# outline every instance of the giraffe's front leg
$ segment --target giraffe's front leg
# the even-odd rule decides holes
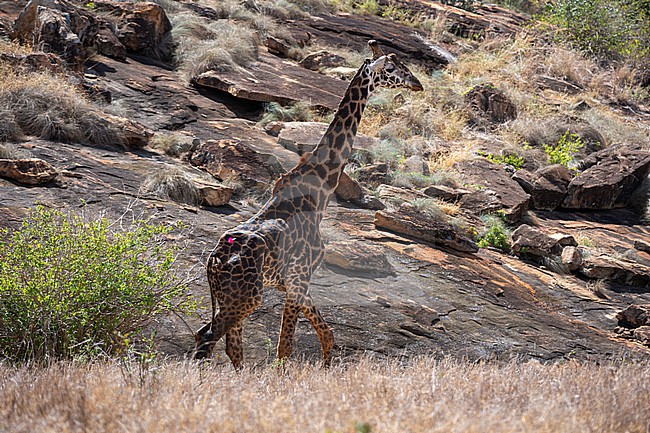
[[[235,325],[226,332],[226,352],[232,363],[235,369],[239,370],[241,368],[243,361],[242,332],[242,323],[240,322]]]
[[[296,296],[288,291],[287,293],[282,315],[281,329],[277,349],[277,359],[286,359],[291,355],[293,343],[293,338],[300,309]]]

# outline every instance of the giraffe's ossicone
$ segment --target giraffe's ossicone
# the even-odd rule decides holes
[[[337,185],[344,166],[351,152],[357,129],[369,96],[376,87],[402,87],[417,91],[424,90],[419,81],[394,54],[384,54],[376,41],[369,41],[374,58],[366,59],[351,81],[332,121],[314,151],[303,156],[298,164],[275,183],[272,195],[255,216],[222,235],[208,260],[207,273],[212,299],[213,319],[196,332],[195,359],[201,359],[210,356],[215,343],[226,335],[226,351],[234,366],[239,369],[243,361],[242,338],[242,321],[261,304],[263,287],[275,287],[286,294],[277,353],[279,359],[287,358],[291,354],[293,337],[298,316],[302,311],[319,335],[324,363],[330,363],[334,341],[333,333],[313,302],[309,292],[309,283],[312,275],[322,259],[324,250],[319,228],[328,202]]]

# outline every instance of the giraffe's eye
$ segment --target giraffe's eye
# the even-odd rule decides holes
[[[385,68],[386,72],[391,73],[395,70],[395,67],[394,66],[389,64]]]

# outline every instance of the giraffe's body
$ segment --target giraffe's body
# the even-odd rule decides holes
[[[322,259],[324,251],[319,229],[327,204],[337,185],[344,166],[351,152],[358,125],[370,93],[378,86],[410,88],[414,90],[422,90],[421,84],[393,54],[385,56],[375,41],[370,41],[375,58],[366,60],[352,80],[331,123],[314,151],[304,155],[298,165],[276,182],[272,196],[257,214],[247,221],[223,234],[208,261],[207,270],[212,295],[213,319],[197,332],[197,358],[208,356],[215,342],[226,334],[226,351],[235,367],[239,367],[243,359],[241,344],[241,325],[244,318],[262,304],[262,287],[274,287],[287,293],[277,351],[278,358],[287,358],[291,353],[293,336],[298,315],[302,311],[318,333],[325,363],[330,361],[334,338],[331,330],[314,305],[309,292],[309,280]]]

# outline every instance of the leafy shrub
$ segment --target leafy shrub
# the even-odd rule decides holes
[[[484,157],[490,161],[496,164],[505,164],[510,165],[517,170],[521,169],[525,162],[523,157],[521,157],[515,154],[497,155],[492,154],[479,151],[478,154]]]
[[[485,225],[485,229],[480,235],[477,243],[479,247],[486,248],[490,246],[505,251],[510,251],[509,234],[510,230],[506,226],[501,216],[497,215],[485,215],[481,217]]]
[[[543,15],[546,20],[565,29],[567,38],[570,42],[585,53],[596,57],[602,60],[615,60],[620,59],[641,60],[646,59],[650,53],[650,8],[646,0],[634,0],[630,1],[616,0],[560,0],[556,2],[547,2],[547,9]]]
[[[146,221],[136,221],[128,231],[118,231],[105,219],[88,219],[74,214],[51,210],[38,206],[24,219],[21,228],[12,232],[5,229],[0,232],[0,356],[16,361],[46,361],[52,359],[115,353],[125,339],[135,337],[158,314],[173,311],[190,311],[192,307],[188,300],[175,304],[185,291],[185,284],[172,270],[175,260],[175,249],[165,246],[164,237],[173,227],[156,225]]]
[[[574,169],[574,167],[570,167],[575,153],[579,150],[584,147],[582,140],[578,135],[566,131],[555,146],[551,145],[544,145],[544,149],[548,157],[548,162],[551,164],[561,164],[569,168]]]

